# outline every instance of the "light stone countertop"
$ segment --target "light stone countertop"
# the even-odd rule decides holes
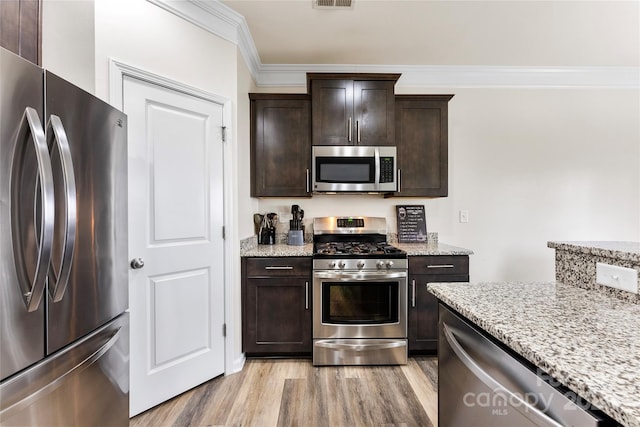
[[[617,421],[629,427],[640,427],[640,306],[596,291],[583,289],[560,283],[513,283],[433,283],[428,285],[428,290],[441,300],[571,390],[605,412]]]
[[[257,245],[251,248],[241,249],[241,257],[302,257],[307,256],[309,257],[313,255],[313,244],[309,243],[301,246],[288,245],[286,244],[262,245]]]
[[[470,255],[474,252],[468,249],[454,246],[438,242],[429,242],[427,243],[392,243],[392,245],[406,251],[409,256],[439,255]]]
[[[292,246],[285,244],[263,245],[258,245],[241,248],[241,257],[284,257],[313,256],[313,246],[310,242],[302,246]],[[392,245],[400,248],[406,251],[409,256],[432,255],[469,255],[474,253],[470,250],[437,242],[423,244],[413,243],[409,244],[401,243],[392,243]]]

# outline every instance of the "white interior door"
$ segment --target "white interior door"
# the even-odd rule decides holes
[[[130,415],[135,415],[224,372],[224,301],[223,188],[222,105],[129,77],[124,77],[124,112],[128,115],[129,147],[128,175],[129,183],[129,257],[143,259],[144,267],[130,270],[131,353],[130,360]]]

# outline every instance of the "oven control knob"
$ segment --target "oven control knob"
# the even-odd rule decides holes
[[[363,269],[365,265],[365,262],[361,260],[357,262],[357,265],[358,269]]]
[[[329,264],[329,268],[334,269],[336,266],[336,261],[331,261]]]
[[[388,269],[392,268],[393,264],[394,265],[393,261],[387,261],[386,264],[386,268]]]
[[[340,269],[344,269],[346,265],[347,264],[343,261],[340,261],[338,265]]]
[[[379,270],[384,268],[385,266],[384,262],[382,261],[378,261],[376,264],[376,265]]]

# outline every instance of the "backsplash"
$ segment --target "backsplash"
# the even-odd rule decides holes
[[[240,251],[246,251],[254,249],[258,246],[258,240],[256,235],[240,240]],[[288,233],[276,233],[276,244],[287,244],[288,240]],[[427,232],[427,243],[438,244],[438,232]],[[398,244],[398,237],[397,233],[387,233],[387,242],[391,244]],[[313,243],[313,233],[304,233],[304,243]]]
[[[640,276],[640,243],[632,242],[548,242],[547,246],[556,250],[555,259],[556,281],[589,290],[597,290],[626,301],[640,304],[640,294],[633,293],[601,285],[596,283],[596,263],[602,263],[634,269],[638,271]]]

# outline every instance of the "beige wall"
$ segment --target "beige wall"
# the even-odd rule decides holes
[[[240,171],[231,184],[234,188],[230,211],[236,216],[232,221],[235,227],[228,236],[234,243],[239,240],[238,227],[253,227],[239,213],[251,210],[253,202],[245,189],[248,184],[248,176],[244,168],[245,160],[238,160],[238,156],[248,157],[249,110],[246,93],[251,90],[253,82],[235,44],[224,40],[144,0],[93,0],[71,1],[46,0],[43,9],[43,62],[45,67],[109,102],[109,59],[113,58],[124,63],[228,99],[231,103],[232,166],[234,171]],[[233,312],[228,314],[228,328],[233,335],[233,363],[237,363],[241,355],[240,278],[239,245],[233,244],[230,276],[233,281]]]
[[[258,210],[258,200],[250,197],[250,176],[247,172],[250,159],[249,149],[250,145],[250,117],[248,93],[255,91],[255,84],[241,54],[238,52],[237,67],[238,72],[237,81],[237,101],[236,118],[233,122],[237,125],[233,143],[236,150],[236,156],[237,162],[235,166],[237,179],[234,185],[234,193],[237,197],[235,213],[236,231],[233,236],[234,242],[239,245],[239,239],[253,234],[253,226],[252,213]],[[239,264],[240,256],[238,246],[234,257],[239,262],[235,266],[236,270],[237,286],[234,286],[234,307],[241,308],[241,297],[239,280],[241,276]],[[240,329],[242,322],[240,308],[234,314],[234,323],[237,329],[235,336],[235,354],[241,354],[242,340]]]
[[[95,93],[95,73],[94,0],[77,1],[51,0],[44,0],[42,6],[42,61],[43,67],[78,86],[88,92]]]
[[[98,96],[106,99],[108,95],[108,59],[112,58],[134,66],[227,98],[235,102],[237,73],[236,66],[236,46],[144,0],[95,0],[96,20],[95,29],[96,47],[95,51],[96,85],[96,92]]]
[[[235,242],[253,234],[252,213],[276,211],[286,220],[291,204],[299,204],[304,210],[308,221],[314,216],[337,215],[380,215],[388,218],[390,230],[395,230],[395,204],[426,204],[429,231],[439,231],[441,241],[475,250],[471,260],[472,280],[553,280],[553,250],[545,247],[548,240],[640,240],[640,98],[638,90],[574,89],[439,89],[397,87],[397,93],[453,93],[449,118],[449,197],[438,199],[384,199],[378,196],[316,196],[311,199],[252,199],[249,195],[249,92],[304,92],[306,88],[257,88],[236,46],[197,27],[144,0],[103,0],[69,1],[45,0],[43,8],[43,62],[45,67],[106,100],[109,92],[108,59],[112,58],[227,98],[232,102],[233,161],[237,179],[233,184],[235,197],[232,201],[235,227],[230,238]],[[239,247],[234,243],[232,274],[234,278],[234,353],[240,354]],[[470,223],[460,224],[457,218],[459,209],[469,209]]]
[[[260,199],[259,212],[287,211],[291,203],[299,204],[308,218],[327,215],[378,215],[387,217],[389,228],[395,232],[395,204],[425,204],[428,230],[439,232],[440,241],[472,249],[475,253],[471,258],[471,278],[475,281],[527,280],[544,281],[554,280],[554,251],[545,246],[548,240],[640,240],[640,98],[637,90],[575,89],[443,89],[407,88],[399,86],[397,93],[455,93],[449,105],[449,197],[440,199],[398,198],[385,199],[380,196],[353,196],[319,195],[309,199]],[[469,210],[469,223],[459,224],[458,215],[460,209]]]

